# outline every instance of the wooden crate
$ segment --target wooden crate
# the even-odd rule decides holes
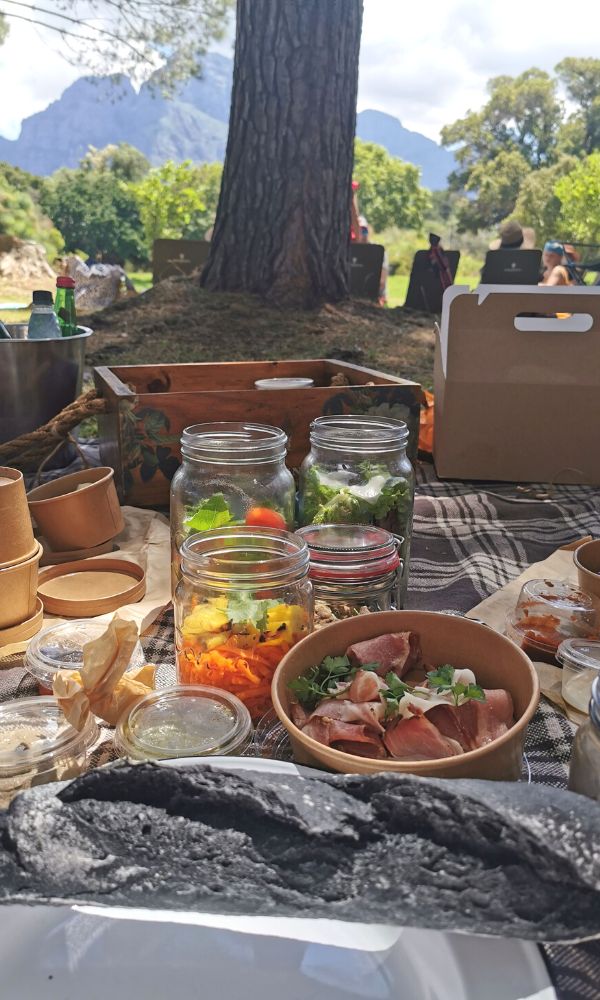
[[[183,428],[196,423],[215,421],[248,421],[278,426],[284,429],[290,438],[288,466],[297,469],[309,449],[309,426],[312,419],[323,414],[369,414],[395,417],[406,421],[410,430],[409,454],[414,461],[417,451],[421,390],[417,383],[340,361],[319,359],[303,361],[279,361],[100,367],[94,370],[96,386],[108,402],[108,412],[100,421],[102,460],[115,469],[118,488],[123,502],[139,506],[168,505],[170,481],[181,461],[180,438]],[[254,383],[258,378],[304,376],[314,378],[315,388],[293,390],[255,390]],[[345,375],[351,385],[331,385],[331,378],[338,373]]]

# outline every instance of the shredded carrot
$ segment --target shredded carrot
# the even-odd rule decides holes
[[[222,645],[210,650],[201,650],[187,644],[178,653],[180,682],[209,685],[230,691],[246,704],[255,722],[271,707],[271,681],[277,665],[294,643],[288,641],[268,640],[251,648],[241,648],[232,637]]]

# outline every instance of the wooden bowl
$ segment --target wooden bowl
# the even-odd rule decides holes
[[[112,539],[123,530],[124,523],[114,483],[114,470],[108,466],[79,471],[52,481],[30,491],[27,495],[30,513],[34,517],[40,533],[54,553],[93,548]]]
[[[574,563],[577,569],[579,587],[590,595],[600,598],[600,539],[594,539],[583,544],[576,549],[573,554]]]
[[[402,772],[425,776],[503,780],[517,780],[521,775],[523,751],[526,729],[539,703],[539,683],[534,667],[522,650],[500,633],[469,619],[422,611],[392,611],[363,615],[335,623],[309,635],[287,653],[276,670],[272,685],[272,698],[275,711],[288,732],[296,762],[344,773]],[[346,753],[326,746],[307,736],[293,724],[288,714],[291,698],[287,684],[329,655],[342,655],[350,644],[387,633],[415,630],[420,636],[425,660],[435,666],[446,664],[473,669],[479,684],[486,688],[506,688],[513,698],[516,722],[508,732],[484,747],[449,758],[421,761],[374,760]]]
[[[11,564],[22,562],[34,556],[38,548],[33,532],[22,473],[18,470],[10,467],[0,467],[0,565],[5,567]]]

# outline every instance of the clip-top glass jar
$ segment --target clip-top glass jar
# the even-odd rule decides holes
[[[341,415],[320,417],[312,421],[310,431],[311,451],[304,461],[300,470],[299,519],[301,524],[372,524],[388,530],[401,540],[402,575],[399,588],[398,607],[402,607],[407,585],[414,496],[414,471],[406,452],[409,435],[406,423],[388,417]]]
[[[568,786],[570,790],[596,800],[600,802],[600,676],[593,681],[592,694],[589,706],[589,720],[580,726],[575,736],[571,761]]]
[[[194,535],[185,540],[181,549],[181,577],[175,592],[175,626],[179,684],[201,684],[229,691],[245,703],[254,722],[271,708],[271,681],[277,665],[288,650],[312,629],[313,612],[312,589],[309,579],[309,555],[306,543],[297,535],[275,529],[265,529],[244,526],[237,528],[217,529]]]
[[[372,612],[385,611],[397,606],[402,563],[399,553],[400,541],[388,531],[373,526],[351,525],[312,525],[302,528],[297,532],[307,543],[310,556],[310,576],[315,598],[324,601],[337,617],[347,617],[365,610]]]
[[[181,439],[182,464],[172,479],[170,515],[172,547],[173,589],[177,582],[179,566],[179,550],[185,538],[196,532],[229,526],[248,524],[257,526],[290,529],[294,527],[295,486],[292,474],[286,467],[287,437],[283,430],[267,425],[237,422],[218,422],[192,425],[184,429]]]

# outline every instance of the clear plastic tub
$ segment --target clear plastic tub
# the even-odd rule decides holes
[[[0,807],[6,808],[15,794],[33,786],[57,780],[66,780],[77,776],[85,770],[90,749],[97,739],[99,732],[95,720],[89,716],[82,731],[77,731],[66,720],[56,700],[51,697],[34,697],[16,700],[0,705]]]
[[[583,639],[568,639],[561,643],[558,649],[556,658],[563,668],[562,679],[562,695],[571,706],[587,714],[592,693],[592,687],[596,678],[600,676],[600,641],[590,641]]]
[[[539,579],[528,581],[523,585],[514,612],[508,615],[506,622],[506,634],[524,650],[532,659],[557,664],[556,654],[559,646],[567,638],[600,639],[597,627],[597,609],[592,597],[566,581],[560,581]]]
[[[83,647],[86,643],[96,639],[107,630],[107,623],[82,619],[53,625],[45,629],[32,639],[25,654],[24,665],[36,678],[44,689],[51,692],[55,673],[59,670],[79,670],[83,664]],[[141,644],[137,642],[128,670],[140,667],[146,662]]]
[[[213,756],[217,755],[238,756],[243,754],[252,740],[252,724],[248,710],[238,698],[223,690],[200,685],[174,687],[154,692],[135,703],[118,722],[114,739],[115,747],[120,755],[138,760],[147,760]]]

